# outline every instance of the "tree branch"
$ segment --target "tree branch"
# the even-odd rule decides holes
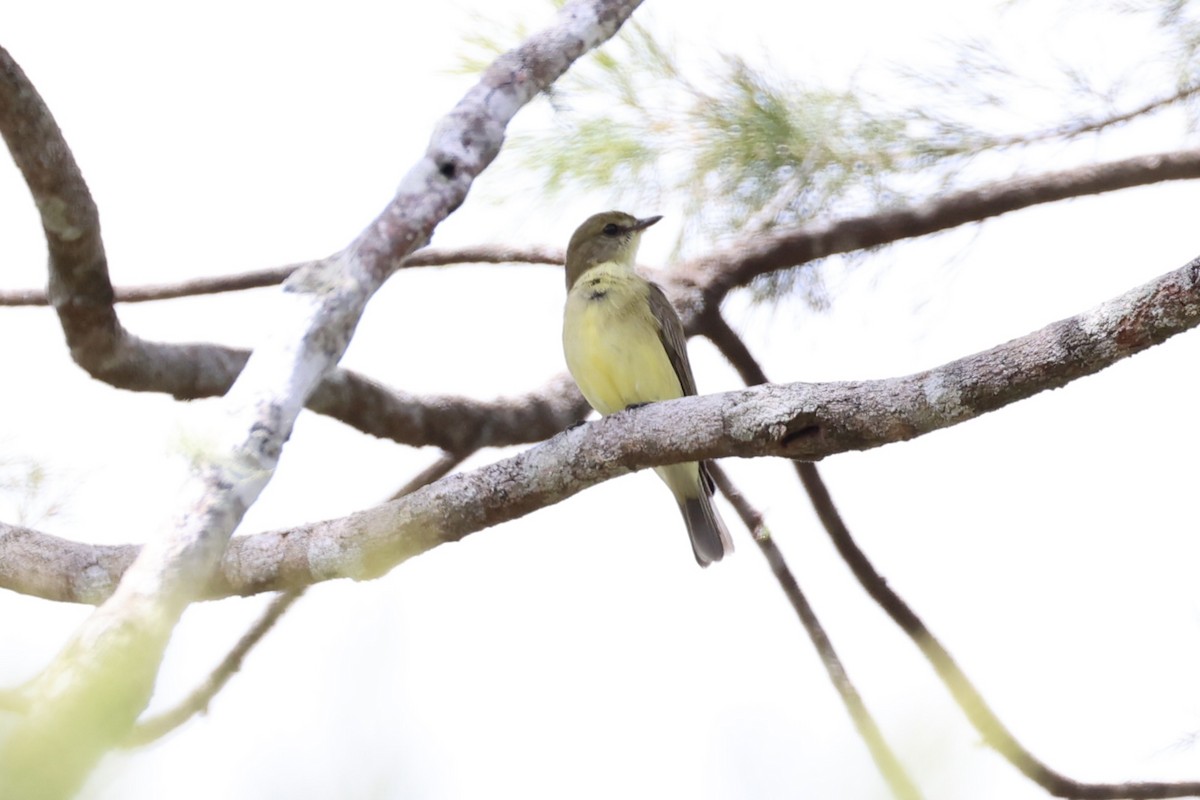
[[[81,173],[52,116],[25,75],[7,53],[0,48],[0,128],[40,210],[50,252],[50,298],[58,313],[74,360],[95,378],[125,390],[165,392],[180,400],[222,396],[230,389],[250,358],[247,351],[210,344],[168,344],[142,340],[122,328],[113,308],[114,297],[100,235],[98,214]],[[308,401],[308,407],[370,434],[416,446],[432,445],[459,452],[484,446],[504,446],[541,440],[586,416],[588,408],[571,381],[560,377],[541,390],[509,400],[481,402],[459,397],[436,396],[425,398],[389,389],[356,373],[337,369],[328,374]],[[462,258],[508,260],[519,257],[561,264],[560,251],[549,248],[478,247],[427,250],[404,259],[405,253],[383,253],[374,267],[382,276],[394,265],[428,266],[450,263]],[[311,262],[306,268],[319,273],[326,262]]]
[[[747,527],[801,621],[843,703],[893,796],[897,798],[918,798],[922,795],[887,742],[846,671],[825,631],[773,539],[762,516],[732,483],[717,463],[710,462],[709,467],[715,482]]]
[[[795,467],[821,521],[839,553],[868,594],[909,637],[927,659],[960,708],[984,741],[1027,777],[1054,796],[1087,800],[1117,800],[1121,798],[1170,798],[1200,795],[1200,781],[1166,782],[1086,783],[1074,780],[1051,768],[1025,748],[997,716],[948,651],[873,566],[855,542],[822,480],[812,464],[796,462]]]
[[[1103,117],[1080,120],[1044,130],[1028,133],[996,138],[988,144],[992,147],[1002,147],[1021,146],[1052,139],[1071,139],[1101,131],[1130,122],[1140,117],[1149,115],[1188,99],[1200,93],[1200,85],[1193,84],[1182,87],[1170,95],[1154,99],[1132,109]]]
[[[139,721],[123,744],[129,748],[142,746],[161,738],[181,726],[197,714],[206,713],[212,701],[241,667],[247,655],[278,622],[282,615],[305,593],[307,586],[280,592],[252,627],[209,675],[207,679],[174,708],[150,718]],[[392,499],[398,499],[443,476],[460,463],[465,457],[444,452],[439,459],[416,476],[393,495]],[[4,707],[4,695],[0,692],[0,708]],[[13,693],[20,702],[20,694]]]
[[[114,288],[114,303],[139,303],[239,291],[278,285],[300,269],[311,266],[314,262],[303,262],[284,266],[228,275],[192,279],[174,283]],[[548,247],[522,247],[494,244],[459,247],[426,247],[414,253],[403,262],[402,268],[488,263],[493,264],[515,263],[561,265],[565,257],[563,249]],[[0,291],[0,306],[49,306],[48,294],[41,289]]]
[[[362,432],[414,446],[436,446],[451,452],[470,452],[485,447],[498,447],[540,441],[585,418],[592,411],[569,376],[561,373],[539,389],[522,395],[485,401],[451,395],[417,396],[385,388],[365,378],[339,369],[326,378],[308,404],[309,409],[343,421]]]
[[[1148,156],[990,184],[913,207],[836,221],[825,225],[762,233],[658,276],[676,302],[689,332],[696,332],[699,321],[731,289],[765,272],[787,268],[833,253],[852,251],[938,231],[1032,205],[1159,181],[1200,177],[1200,149]],[[561,378],[553,388],[509,402],[479,403],[461,398],[421,398],[388,389],[360,375],[337,369],[326,378],[309,402],[310,409],[333,417],[364,432],[415,446],[433,445],[455,452],[482,446],[500,446],[538,441],[585,416],[588,408],[570,381]],[[96,377],[117,387],[137,391],[163,391],[179,399],[218,396],[227,391],[246,362],[247,352],[208,344],[163,344],[143,342],[123,331],[114,323],[92,334],[89,346],[72,352],[97,354],[95,362],[80,363]],[[559,262],[559,251],[549,248],[507,250],[483,247],[442,251],[431,249],[412,255],[409,265],[452,263],[463,259]],[[144,287],[138,300],[184,291],[183,287]],[[95,270],[104,282],[92,299],[98,302],[111,290],[104,270]],[[25,292],[13,301],[37,299]],[[536,404],[529,410],[517,408],[522,403]],[[500,408],[506,413],[501,420],[494,416]],[[86,305],[86,295],[75,300]]]
[[[1132,782],[1116,784],[1082,783],[1053,770],[1020,743],[1002,722],[946,649],[876,570],[855,542],[814,463],[795,461],[794,466],[818,517],[839,553],[868,594],[913,641],[926,657],[956,702],[986,743],[1000,754],[1027,777],[1055,796],[1097,800],[1121,798],[1160,798],[1200,795],[1200,782]],[[767,376],[741,339],[718,313],[707,319],[706,333],[749,385],[766,384]]]
[[[246,656],[274,626],[285,612],[305,593],[305,587],[283,592],[276,596],[253,626],[238,642],[206,680],[174,708],[139,722],[121,745],[127,748],[143,746],[167,735],[198,714],[206,713],[212,701],[228,682],[241,668]]]
[[[933,233],[1035,205],[1158,182],[1200,178],[1200,148],[1141,156],[1038,175],[1011,179],[948,194],[922,204],[791,229],[776,229],[737,241],[680,267],[677,271],[690,276],[713,305],[729,291],[769,272],[791,268],[826,256],[860,250]]]
[[[51,290],[75,359],[96,378],[126,390],[165,392],[180,400],[220,396],[230,389],[249,357],[248,351],[208,344],[166,344],[143,341],[123,330],[112,308],[113,295],[99,233],[98,216],[80,172],[53,119],[19,66],[0,48],[0,128],[40,208],[51,256]],[[433,445],[456,452],[539,441],[583,418],[590,410],[570,379],[560,376],[541,389],[522,396],[488,402],[453,396],[421,397],[389,389],[354,372],[338,369],[327,376],[308,402],[308,407],[370,434],[415,446]],[[470,259],[479,261],[524,259],[546,263],[561,263],[561,252],[554,249],[483,246],[463,248],[428,248],[405,261],[407,266],[432,266]],[[302,265],[268,271],[274,278]],[[149,300],[155,289],[132,290]],[[32,293],[21,293],[25,300],[36,301]]]
[[[72,541],[31,529],[0,522],[0,587],[19,593],[47,599],[98,605],[111,595],[120,579],[141,550],[139,545],[98,545]]]
[[[340,519],[234,539],[218,576],[205,592],[207,598],[291,588],[339,577],[372,578],[417,554],[564,499],[585,488],[637,468],[711,458],[773,456],[805,460],[902,441],[960,423],[1095,372],[1200,324],[1200,263],[1199,259],[1083,313],[996,347],[914,375],[890,379],[812,384],[766,385],[740,391],[668,401],[610,416],[565,432],[518,455],[469,472],[453,474],[405,498]],[[0,586],[54,599],[94,602],[119,578],[98,566],[115,564],[128,551],[72,544],[23,529],[0,525]],[[21,575],[19,587],[2,583]]]
[[[0,794],[19,797],[72,795],[101,755],[126,737],[149,698],[165,646],[179,617],[218,570],[231,533],[270,479],[303,404],[344,353],[366,302],[403,259],[429,239],[435,227],[462,203],[473,181],[498,154],[507,124],[518,110],[566,71],[577,58],[613,35],[638,4],[637,0],[577,0],[560,10],[554,25],[499,58],[436,128],[425,156],[407,173],[392,201],[344,252],[295,274],[285,285],[281,315],[222,401],[231,429],[231,446],[208,462],[188,487],[194,496],[169,533],[145,544],[111,596],[88,619],[31,688],[39,713],[21,718],[0,743]],[[94,206],[66,144],[39,96],[6,52],[0,54],[0,107],[18,106],[16,117],[0,114],[0,124],[37,201],[51,250],[50,297],[59,313],[74,357],[80,363],[93,363],[95,352],[110,353],[113,339],[129,341],[116,320]],[[50,158],[48,184],[30,152]]]

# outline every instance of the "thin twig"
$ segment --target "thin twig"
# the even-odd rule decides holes
[[[409,494],[426,485],[442,478],[465,460],[472,453],[455,453],[444,451],[437,460],[432,463],[389,497],[389,501],[397,500]]]
[[[876,570],[854,541],[815,465],[809,462],[793,461],[794,466],[822,524],[838,551],[869,595],[913,641],[926,657],[961,709],[986,742],[1025,775],[1053,795],[1088,800],[1115,800],[1119,798],[1164,798],[1200,795],[1200,782],[1136,782],[1109,784],[1079,782],[1053,770],[1024,747],[1006,727],[945,648]],[[727,358],[748,386],[768,383],[767,376],[744,342],[720,314],[712,314],[704,319],[704,333]]]
[[[259,619],[201,685],[173,709],[139,722],[132,731],[124,746],[128,748],[141,746],[161,738],[179,727],[198,714],[206,713],[212,701],[233,675],[239,671],[247,654],[274,626],[291,605],[304,593],[307,587],[285,591],[278,594]],[[443,476],[467,457],[447,452],[396,492],[391,499],[398,499]],[[16,691],[0,693],[0,710],[23,710],[20,706],[10,709],[5,702],[7,694],[19,701],[20,696]]]
[[[114,303],[137,303],[241,291],[280,284],[296,271],[309,266],[313,262],[301,262],[284,266],[227,275],[191,279],[173,283],[114,288]],[[428,247],[418,251],[403,262],[405,268],[475,264],[537,264],[562,265],[564,258],[563,250],[550,247],[521,247],[497,244],[459,247]],[[49,302],[46,291],[39,289],[0,291],[0,306],[48,306]]]
[[[139,722],[132,729],[122,746],[128,748],[139,747],[159,739],[173,731],[198,714],[206,713],[211,702],[233,675],[239,671],[247,654],[273,627],[286,610],[305,593],[305,588],[283,591],[275,597],[256,623],[239,641],[203,683],[174,708]]]
[[[752,534],[755,542],[767,560],[776,579],[787,596],[815,647],[828,674],[893,796],[903,800],[921,798],[920,792],[889,745],[849,677],[832,644],[771,535],[761,514],[732,483],[718,464],[709,461],[709,468],[715,482]]]
[[[912,205],[793,227],[781,227],[738,238],[677,268],[679,272],[692,278],[712,309],[732,289],[746,285],[754,278],[773,271],[788,269],[831,255],[849,253],[943,231],[1037,205],[1159,182],[1200,179],[1200,147],[1138,156],[997,181],[941,195]]]
[[[1021,744],[1002,722],[943,645],[938,641],[921,620],[876,570],[852,538],[815,466],[810,463],[793,462],[821,522],[838,551],[868,594],[912,640],[926,657],[959,706],[986,743],[1029,778],[1054,796],[1093,800],[1116,800],[1120,798],[1168,798],[1200,795],[1200,782],[1164,782],[1084,783],[1068,777],[1046,765]]]
[[[1093,118],[1075,122],[1036,132],[996,138],[989,142],[989,146],[998,147],[1021,146],[1052,139],[1070,139],[1088,134],[1100,132],[1108,128],[1124,124],[1142,116],[1149,115],[1200,93],[1200,85],[1192,84],[1182,87],[1171,95],[1149,101],[1133,109],[1101,118]]]

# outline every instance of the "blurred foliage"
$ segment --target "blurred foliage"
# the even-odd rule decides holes
[[[1155,58],[1156,80],[1135,82],[1140,95],[1119,79],[1105,80],[1089,65],[1055,63],[1057,78],[1045,84],[1046,65],[1006,54],[997,41],[976,39],[940,43],[944,66],[938,69],[892,69],[893,90],[875,95],[858,86],[836,91],[793,78],[768,65],[720,52],[697,59],[636,18],[625,25],[617,37],[570,71],[548,96],[553,112],[549,126],[510,138],[521,171],[540,175],[548,193],[600,192],[626,207],[681,208],[686,220],[673,255],[680,259],[701,254],[718,242],[913,203],[958,186],[1012,174],[1022,163],[1013,151],[1066,143],[1175,106],[1193,108],[1200,89],[1198,4],[1176,0],[1143,0],[1063,8],[1064,25],[1086,13],[1138,15],[1144,28],[1157,31],[1166,44],[1140,41],[1123,53],[1103,52],[1103,58],[1135,71]],[[817,270],[808,268],[769,276],[752,287],[761,298],[798,290],[815,307],[827,302]],[[522,33],[515,27],[504,33],[475,33],[470,44],[479,54],[462,62],[467,71],[486,63]],[[1175,88],[1146,96],[1146,85],[1164,86],[1158,75],[1176,74]],[[920,98],[919,105],[897,107],[884,97]],[[1023,4],[1009,1],[999,13],[1012,13]],[[994,155],[1008,160],[997,170]],[[988,168],[975,169],[982,156]]]
[[[1197,57],[1200,52],[1200,7],[1189,0],[1142,0],[1122,3],[1117,7],[1130,13],[1150,13],[1156,15],[1158,27],[1166,33],[1173,44],[1172,56],[1179,65],[1179,87],[1190,85],[1200,79],[1200,62]]]
[[[43,464],[27,457],[7,457],[0,460],[0,501],[8,509],[2,518],[16,521],[17,525],[33,527],[60,514],[64,506],[61,476],[52,476]]]
[[[1047,52],[1039,59],[1017,52],[1005,52],[994,39],[971,39],[940,44],[949,57],[946,68],[932,74],[900,71],[929,102],[906,110],[911,129],[921,133],[932,156],[950,155],[961,158],[1064,143],[1105,134],[1121,126],[1169,110],[1182,110],[1185,133],[1195,133],[1200,105],[1200,3],[1175,0],[1117,0],[1089,5],[1065,3],[1059,13],[1064,34],[1105,36],[1114,47],[1089,48],[1095,63],[1057,61]],[[1025,4],[1011,0],[1004,7],[1010,10]]]

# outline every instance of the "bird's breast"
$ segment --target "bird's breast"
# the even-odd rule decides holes
[[[564,352],[569,369],[588,402],[604,415],[634,404],[677,398],[683,395],[681,385],[665,349],[649,303],[649,287],[641,277],[597,267],[581,276],[568,294],[564,318],[563,336]]]

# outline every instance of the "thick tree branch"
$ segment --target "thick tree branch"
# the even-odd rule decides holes
[[[226,350],[195,345],[167,345],[142,342],[122,328],[113,308],[113,293],[100,231],[99,214],[80,171],[53,117],[27,77],[7,52],[0,48],[0,131],[38,207],[49,252],[49,298],[58,313],[73,358],[92,375],[121,387],[133,388],[156,375],[159,382],[168,375],[170,388],[161,389],[175,393],[220,394],[222,390],[213,385],[213,376],[236,375],[242,362]]]
[[[689,332],[696,332],[701,321],[729,290],[764,272],[790,267],[835,252],[846,252],[938,231],[1030,205],[1160,181],[1200,177],[1200,149],[1148,156],[992,184],[948,196],[920,206],[837,221],[827,225],[761,234],[657,276],[678,306]],[[557,381],[554,388],[512,401],[481,403],[461,398],[421,398],[393,391],[357,374],[337,370],[329,375],[309,401],[309,407],[367,433],[414,446],[434,445],[453,451],[536,441],[586,416],[587,406],[569,381]],[[216,396],[226,392],[248,358],[244,351],[204,344],[175,345],[144,342],[124,333],[100,336],[111,345],[100,360],[104,370],[92,374],[118,387],[139,391],[163,391],[181,399]],[[444,251],[429,249],[411,256],[410,265],[429,263],[454,263],[462,259],[558,262],[558,250],[543,248],[527,250],[483,247]],[[183,287],[146,287],[142,295],[146,299]],[[526,411],[517,407],[526,401],[536,404]],[[505,411],[504,417],[493,417],[498,408]]]
[[[31,529],[0,522],[0,587],[23,594],[49,599],[98,605],[111,595],[117,584],[140,550],[139,545],[96,545],[68,540]]]
[[[1022,745],[997,716],[945,647],[937,640],[920,619],[877,571],[857,545],[839,512],[815,464],[795,460],[794,466],[822,524],[840,554],[868,594],[914,642],[926,657],[959,706],[986,743],[1029,778],[1055,796],[1092,799],[1185,797],[1200,794],[1200,782],[1132,782],[1116,784],[1082,783],[1053,770]],[[741,339],[718,313],[706,319],[706,334],[729,360],[748,385],[766,384],[767,376]]]
[[[59,160],[39,155],[36,137],[58,132],[48,114],[32,115],[38,125],[23,125],[24,115],[11,113],[1,123],[28,165],[40,207],[60,210],[43,216],[51,243],[52,263],[87,266],[60,269],[61,316],[76,359],[95,377],[131,391],[163,391],[179,399],[218,396],[227,391],[245,364],[247,352],[206,344],[164,344],[143,341],[123,330],[111,310],[112,294],[97,233],[91,236],[96,219],[81,178],[64,145],[47,150]],[[918,206],[837,221],[826,225],[762,234],[658,276],[679,306],[688,331],[697,331],[698,319],[717,306],[726,292],[763,272],[790,267],[830,253],[851,251],[941,230],[1034,204],[1158,181],[1200,176],[1200,150],[1141,157],[979,187]],[[311,397],[308,407],[368,433],[415,446],[434,445],[453,451],[537,441],[584,417],[588,408],[569,381],[559,381],[546,390],[510,401],[483,403],[462,398],[418,397],[391,390],[360,375],[336,369]],[[482,247],[459,250],[426,249],[408,258],[407,265],[453,263],[461,260],[558,262],[557,249],[515,249]],[[202,286],[146,287],[131,292],[132,299],[147,299],[206,288]],[[207,288],[238,288],[242,276],[230,276]],[[284,269],[245,277],[250,282],[277,278]],[[74,245],[52,232],[61,229],[80,236]],[[23,103],[9,102],[9,107],[30,111],[31,86]],[[58,211],[75,208],[59,197],[75,197],[80,209],[65,216]],[[78,308],[85,321],[76,327],[71,322]],[[55,227],[60,217],[81,221]],[[12,300],[36,300],[25,292]]]
[[[85,320],[97,332],[91,335],[109,336],[120,327],[112,308],[112,293],[100,231],[99,214],[77,164],[57,124],[29,79],[6,51],[0,47],[0,131],[17,166],[22,173],[38,209],[49,253],[50,275],[49,294],[53,302],[64,306],[60,313],[69,338],[75,335],[87,339],[88,332],[76,326]]]
[[[24,716],[0,741],[0,795],[55,797],[72,794],[100,756],[124,738],[147,703],[167,640],[187,604],[197,599],[219,567],[230,535],[271,477],[303,404],[344,353],[367,301],[402,260],[428,240],[436,226],[462,203],[473,181],[498,154],[507,124],[518,110],[567,70],[576,59],[611,36],[638,4],[636,0],[578,0],[559,11],[555,24],[499,58],[437,127],[426,153],[404,178],[393,200],[344,252],[297,273],[286,283],[280,315],[269,337],[255,351],[222,402],[230,424],[230,445],[202,469],[189,488],[194,495],[169,534],[146,543],[107,601],[93,613],[31,688],[39,713]],[[0,114],[0,123],[37,200],[52,251],[50,293],[77,361],[84,363],[111,351],[110,340],[123,338],[112,307],[95,208],[56,125],[20,69],[4,53],[0,55],[0,107],[19,103],[18,121]],[[49,176],[64,179],[66,188],[44,181],[38,167],[26,158],[31,151],[51,158]],[[32,138],[20,123],[25,117],[35,122]]]
[[[1200,178],[1200,148],[1134,157],[1028,177],[1016,178],[948,194],[922,204],[791,229],[774,230],[737,241],[680,267],[678,272],[688,276],[709,299],[707,305],[715,305],[727,292],[763,274],[800,265],[826,256],[860,250],[941,231],[1035,205],[1165,181]]]
[[[235,539],[207,597],[292,588],[337,577],[370,578],[421,552],[560,501],[589,486],[641,467],[729,456],[776,456],[805,460],[902,441],[959,423],[1095,372],[1200,324],[1200,263],[1199,259],[1086,312],[988,350],[907,377],[851,382],[775,385],[665,402],[613,415],[566,432],[517,456],[469,472],[453,474],[405,498],[345,518]],[[53,599],[94,602],[119,578],[99,565],[115,565],[128,551],[77,545],[22,529],[0,525],[0,582],[19,574],[19,585],[0,585]]]
[[[50,254],[50,301],[55,305],[74,359],[94,377],[122,390],[164,392],[182,400],[225,395],[250,357],[247,351],[210,344],[172,344],[144,341],[122,328],[113,308],[114,296],[100,234],[98,213],[77,165],[52,116],[28,79],[7,53],[0,48],[0,128],[40,210]],[[588,407],[570,381],[559,378],[541,390],[514,399],[481,402],[459,397],[420,397],[389,389],[369,379],[343,369],[331,371],[308,401],[308,407],[370,434],[416,446],[431,445],[458,452],[482,446],[504,446],[541,440],[586,415]],[[561,263],[560,251],[550,248],[479,247],[425,250],[406,258],[404,252],[385,253],[373,268],[384,274],[396,265],[431,266],[469,259],[481,261],[537,260],[541,263]],[[319,273],[322,261],[306,265]],[[498,72],[491,80],[504,81]]]
[[[736,488],[716,462],[710,462],[710,468],[715,482],[747,527],[801,621],[843,703],[893,796],[897,798],[920,798],[921,794],[886,740],[858,691],[852,682],[824,629],[773,539],[763,517]]]
[[[98,214],[79,170],[51,115],[19,66],[0,48],[0,129],[40,209],[50,254],[50,290],[76,361],[94,376],[117,387],[137,391],[161,391],[180,399],[220,396],[228,391],[250,357],[247,351],[206,344],[166,344],[143,341],[123,330],[113,310],[113,295],[100,236]],[[537,441],[584,417],[588,407],[572,384],[562,376],[543,389],[514,399],[481,402],[459,397],[419,397],[391,390],[349,371],[335,370],[324,380],[308,402],[310,407],[370,434],[417,446],[433,445],[457,452],[484,446],[499,446]],[[449,263],[458,258],[507,259],[517,256],[558,260],[558,251],[471,248],[428,251],[408,259],[414,265]]]
[[[585,418],[592,411],[568,375],[561,373],[542,387],[526,394],[486,401],[451,395],[416,396],[388,389],[347,371],[337,370],[325,379],[307,405],[311,410],[336,418],[366,433],[413,446],[435,446],[454,453],[469,452],[485,447],[496,447],[540,441]]]
[[[197,714],[206,713],[212,701],[241,667],[247,655],[266,635],[304,593],[307,586],[280,592],[251,628],[210,674],[207,679],[176,706],[151,718],[140,720],[124,743],[126,747],[142,746],[163,737],[181,726]],[[437,461],[421,472],[395,493],[391,499],[398,499],[442,477],[460,463],[465,457],[444,452]],[[4,698],[0,695],[0,709]]]

